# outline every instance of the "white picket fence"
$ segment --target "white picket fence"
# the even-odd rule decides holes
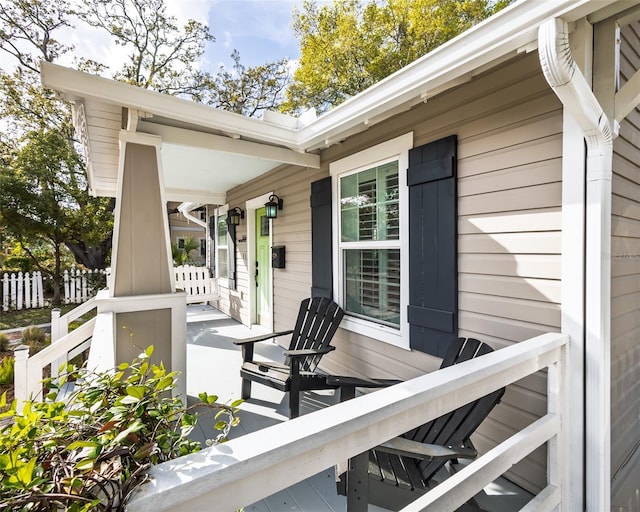
[[[64,300],[65,304],[79,304],[84,302],[95,295],[98,290],[105,287],[110,273],[110,269],[82,270],[75,267],[70,270],[65,270],[63,275],[64,291]]]
[[[4,274],[2,278],[2,310],[6,312],[10,309],[19,310],[33,308],[40,308],[44,307],[44,297],[43,292],[42,275],[38,270],[30,274],[27,272],[23,274],[22,272],[9,274]]]
[[[2,287],[2,311],[29,309],[44,307],[43,278],[40,271],[30,273],[18,273],[4,274],[0,280]],[[80,304],[85,302],[95,295],[99,289],[107,287],[110,277],[110,269],[102,270],[83,270],[75,268],[63,272],[63,303],[68,304]],[[204,302],[218,299],[217,287],[214,280],[210,278],[209,271],[206,267],[186,266],[178,266],[174,268],[177,288],[187,291],[187,303]]]
[[[2,290],[2,311],[43,308],[45,304],[43,287],[43,277],[40,271],[30,272],[6,273],[0,278]],[[84,302],[95,295],[99,288],[105,288],[105,281],[109,276],[109,270],[84,270],[73,268],[65,271],[63,275],[64,299],[64,304],[79,304]]]

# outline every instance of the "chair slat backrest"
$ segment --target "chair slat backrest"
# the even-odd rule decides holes
[[[290,350],[311,349],[322,349],[329,345],[344,315],[343,310],[334,302],[326,298],[317,297],[304,299],[301,303],[299,313],[289,347]],[[317,355],[308,357],[301,363],[300,370],[314,372],[322,356]]]
[[[467,443],[470,437],[499,401],[505,392],[504,387],[488,395],[448,413],[403,435],[410,439],[425,443],[460,447]],[[493,351],[489,345],[472,338],[459,338],[456,342],[452,343],[441,365],[440,369],[463,362]],[[433,461],[421,461],[420,468],[422,476],[425,481],[429,480],[447,461],[435,460]]]

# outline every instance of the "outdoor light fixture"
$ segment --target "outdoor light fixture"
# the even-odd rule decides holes
[[[283,209],[283,199],[274,194],[269,197],[268,201],[265,205],[266,213],[266,217],[271,219],[273,218],[277,218],[277,211]]]
[[[229,209],[228,215],[229,223],[232,225],[236,226],[240,224],[240,220],[245,218],[244,217],[244,212],[241,208],[237,207],[234,208],[230,210]]]

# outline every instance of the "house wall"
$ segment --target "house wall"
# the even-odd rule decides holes
[[[293,324],[300,300],[309,295],[311,286],[310,183],[328,175],[329,163],[413,130],[414,147],[455,133],[458,137],[459,285],[459,335],[478,337],[497,349],[560,328],[561,131],[562,123],[561,107],[542,76],[535,52],[518,58],[455,89],[434,98],[323,151],[321,170],[285,167],[228,193],[230,207],[272,189],[286,201],[273,226],[274,244],[287,246],[287,269],[274,269],[274,329],[287,329]],[[337,350],[323,359],[324,369],[330,373],[409,379],[438,368],[440,360],[417,351],[409,351],[340,329],[335,337]],[[502,403],[473,439],[482,452],[522,428],[546,411],[546,378],[538,374],[509,387]],[[513,469],[509,478],[530,489],[538,489],[546,484],[546,451],[540,450]],[[241,246],[237,300],[247,291],[246,255]],[[246,321],[246,308],[241,301],[236,317]],[[233,303],[223,298],[223,310]],[[237,235],[245,234],[243,223]]]
[[[634,510],[640,509],[638,476],[640,470],[640,342],[640,240],[640,112],[637,108],[621,123],[620,134],[614,142],[613,179],[612,184],[611,309],[611,437],[612,505]],[[640,67],[640,22],[622,28],[620,70],[621,84],[625,83]]]

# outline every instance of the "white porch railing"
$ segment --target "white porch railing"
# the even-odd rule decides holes
[[[455,510],[514,464],[545,443],[549,442],[548,469],[548,486],[522,510],[528,512],[554,509],[562,502],[569,463],[559,453],[559,446],[566,446],[567,402],[565,395],[567,335],[546,334],[483,356],[286,422],[151,468],[151,480],[136,490],[127,507],[127,512],[197,510],[208,511],[215,504],[215,510],[235,510],[275,493],[383,442],[493,391],[548,367],[548,413],[467,466],[409,506],[404,511],[442,511]],[[563,509],[571,510],[571,503],[564,503]]]
[[[95,317],[73,331],[67,334],[39,352],[29,358],[29,347],[25,345],[19,346],[15,351],[14,384],[15,397],[18,401],[18,410],[21,410],[21,404],[31,397],[35,400],[42,400],[42,391],[43,369],[50,365],[52,375],[56,375],[59,368],[62,364],[86,350],[90,347],[95,323]]]
[[[21,410],[21,404],[28,399],[42,400],[43,369],[50,367],[51,376],[56,376],[60,367],[70,359],[90,348],[88,367],[98,371],[108,371],[115,366],[116,314],[134,311],[143,311],[167,309],[171,310],[171,355],[172,369],[184,374],[186,370],[186,302],[184,293],[163,294],[114,298],[108,296],[108,292],[104,289],[96,296],[65,315],[59,316],[60,310],[52,311],[52,344],[29,358],[28,346],[22,345],[15,350],[14,385],[15,397],[18,401],[18,410]],[[79,318],[95,308],[98,315],[68,334],[68,327],[70,322]],[[173,392],[178,396],[186,397],[186,380],[180,378]]]
[[[218,299],[218,295],[214,280],[209,275],[209,269],[205,267],[201,267],[185,265],[174,267],[176,283],[176,288],[184,290],[187,294],[187,303],[205,302]]]

